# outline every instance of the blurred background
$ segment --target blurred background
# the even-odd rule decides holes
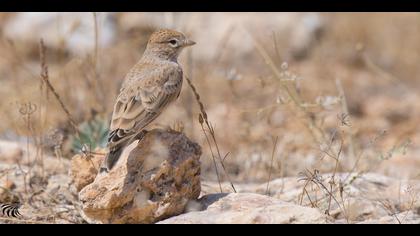
[[[203,13],[0,13],[0,141],[0,163],[19,162],[22,155],[11,152],[10,145],[33,146],[37,156],[47,155],[52,157],[69,159],[76,153],[105,146],[109,122],[115,98],[126,73],[140,59],[150,34],[158,28],[172,28],[183,32],[198,44],[182,53],[180,60],[185,74],[191,79],[198,91],[214,130],[226,171],[220,171],[222,180],[226,180],[228,174],[234,182],[264,182],[271,178],[294,176],[305,170],[317,170],[322,173],[337,172],[375,172],[403,179],[420,179],[420,13]],[[198,120],[199,108],[188,84],[184,83],[180,98],[153,124],[171,127],[180,130],[203,147],[202,164],[203,180],[217,180],[208,143]],[[41,78],[40,41],[42,37],[46,48],[44,66],[48,66],[48,79],[63,104],[61,105]],[[62,106],[68,110],[82,136],[78,139]]]

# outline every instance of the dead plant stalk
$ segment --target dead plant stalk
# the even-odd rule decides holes
[[[44,44],[43,39],[41,39],[39,49],[40,53],[41,67],[41,74],[40,76],[41,78],[47,86],[47,88],[51,91],[58,102],[59,102],[60,106],[65,113],[68,119],[71,126],[74,130],[79,139],[80,139],[80,133],[73,118],[58,94],[55,89],[52,85],[49,79],[48,70],[48,68],[46,62],[46,58],[45,51],[46,53],[46,48]]]
[[[224,164],[216,138],[215,132],[213,126],[209,123],[206,111],[205,111],[203,103],[200,101],[200,97],[195,87],[192,83],[190,79],[187,77],[185,77],[187,81],[195,96],[197,102],[200,108],[201,113],[199,117],[199,121],[202,126],[202,129],[205,135],[211,150],[211,145],[207,136],[207,133],[203,126],[204,122],[207,127],[215,147],[219,161],[232,188],[235,193],[237,192],[232,182]],[[219,184],[222,193],[222,191],[220,184],[220,180],[218,176]],[[214,159],[214,155],[212,151],[212,155]]]

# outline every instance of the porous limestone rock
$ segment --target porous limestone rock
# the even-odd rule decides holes
[[[319,196],[325,196],[325,191],[314,185],[309,184],[307,188],[307,194],[302,198],[303,189],[306,183],[295,177],[282,178],[271,180],[267,192],[267,183],[259,184],[245,184],[235,183],[235,189],[240,193],[249,193],[268,194],[270,197],[293,204],[305,206],[313,206],[307,196],[309,195],[313,201],[318,198],[318,209],[322,212],[328,211],[334,220],[330,223],[347,223],[378,222],[397,222],[396,216],[390,216],[390,213],[394,213],[403,214],[398,218],[405,222],[415,222],[410,220],[410,214],[415,214],[412,218],[419,217],[420,213],[420,203],[418,200],[418,194],[420,191],[420,180],[403,180],[390,177],[375,173],[367,173],[358,175],[357,173],[335,173],[335,179],[336,186],[340,182],[344,185],[342,195],[338,191],[334,195],[338,201],[339,205],[333,199],[329,205],[329,198],[319,198]],[[202,182],[202,195],[205,196],[218,191],[220,185],[216,182]],[[326,187],[331,180],[332,173],[328,173],[319,176]],[[221,183],[223,191],[231,191],[230,184],[226,182]],[[400,212],[412,212],[405,217],[406,213]]]
[[[305,207],[289,203],[268,196],[252,193],[232,193],[228,194],[212,194],[203,196],[197,203],[206,210],[200,211],[198,207],[191,212],[158,222],[160,224],[254,224],[258,223],[263,224],[300,223],[324,223],[328,221],[327,217],[316,208]]]
[[[155,129],[150,131],[139,141],[133,143],[125,149],[117,163],[108,173],[104,172],[98,174],[93,182],[82,189],[79,194],[79,200],[81,201],[83,210],[82,214],[85,220],[91,223],[152,223],[176,215],[183,213],[190,201],[198,198],[201,190],[200,183],[200,163],[201,147],[187,138],[184,134],[178,132]]]
[[[71,170],[70,175],[72,179],[74,187],[79,191],[86,186],[94,181],[95,178],[98,173],[101,163],[106,153],[105,149],[98,148],[94,151],[92,155],[78,154],[73,157],[71,161]]]

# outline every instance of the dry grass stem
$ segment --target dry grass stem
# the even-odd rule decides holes
[[[266,195],[269,195],[269,185],[271,180],[272,170],[273,166],[274,158],[275,153],[278,141],[278,136],[276,136],[275,140],[273,142],[273,150],[272,150],[270,166],[269,171],[269,175],[267,183],[266,191]]]
[[[297,90],[291,90],[285,80],[284,76],[276,66],[273,61],[269,55],[259,42],[253,37],[251,33],[247,30],[248,33],[252,39],[254,43],[255,49],[256,47],[258,53],[263,57],[264,61],[269,67],[273,73],[278,79],[280,83],[281,87],[286,93],[289,97],[295,106],[305,115],[307,122],[305,125],[308,129],[314,140],[319,146],[325,140],[324,133],[321,128],[318,127],[315,122],[310,113],[307,111],[305,106],[301,99]]]
[[[46,53],[46,48],[42,39],[41,38],[39,48],[40,52],[41,68],[41,78],[45,83],[50,91],[51,91],[58,102],[59,102],[60,106],[65,113],[68,119],[71,126],[78,137],[80,140],[80,133],[77,127],[76,123],[73,118],[69,111],[52,85],[49,79],[48,72],[48,68],[46,62],[46,58],[45,51]]]
[[[199,95],[191,81],[188,77],[185,77],[187,81],[195,96],[197,102],[200,108],[201,113],[199,117],[199,122],[203,127],[203,123],[205,123],[207,127],[211,137],[214,145],[217,152],[217,156],[221,165],[230,184],[232,188],[235,193],[237,192],[232,182],[224,164],[217,141],[216,142],[215,132],[213,126],[209,123],[206,111],[205,112],[204,106],[200,99],[200,95]],[[204,128],[202,129],[205,135],[206,135],[206,130]],[[209,146],[211,146],[209,141],[206,136],[206,138],[208,141]],[[219,186],[220,184],[220,179],[219,181]],[[214,157],[213,152],[212,155]]]

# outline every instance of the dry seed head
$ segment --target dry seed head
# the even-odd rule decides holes
[[[283,62],[281,65],[281,69],[285,71],[286,70],[288,70],[288,63],[287,62]]]
[[[36,111],[37,109],[37,105],[31,102],[27,102],[29,103],[23,103],[19,104],[19,113],[22,115],[30,115]]]
[[[51,129],[47,131],[47,140],[46,140],[48,145],[50,145],[54,147],[59,147],[62,145],[64,138],[64,136],[62,132],[61,133],[59,129]]]

